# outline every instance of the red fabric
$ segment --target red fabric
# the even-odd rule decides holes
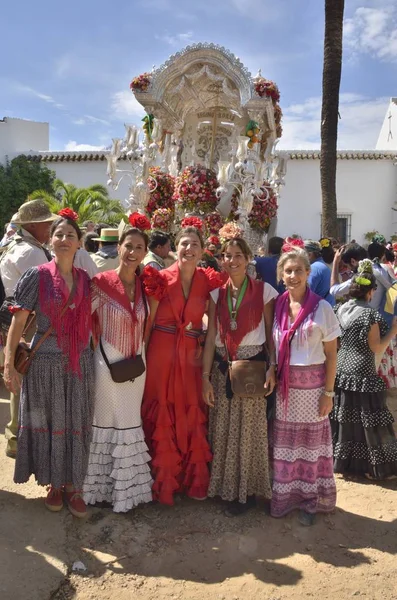
[[[227,291],[230,284],[226,283],[219,291],[219,299],[217,305],[217,317],[219,324],[219,331],[222,344],[226,345],[229,356],[231,360],[236,360],[236,356],[237,350],[245,336],[256,329],[263,318],[264,300],[263,302],[264,282],[259,280],[255,280],[248,276],[248,286],[238,310],[236,319],[237,323],[237,330],[232,330],[230,326],[231,317],[228,308]]]
[[[63,354],[68,358],[70,369],[81,376],[80,363],[80,354],[88,346],[92,327],[91,308],[90,279],[84,270],[77,268],[73,268],[73,278],[76,283],[76,287],[71,306],[67,309],[65,314],[61,317],[62,310],[69,297],[70,293],[65,281],[59,272],[56,262],[52,261],[39,266],[39,299],[41,311],[48,317],[57,337],[57,343]]]
[[[167,283],[167,288],[157,310],[155,324],[176,327],[176,333],[172,334],[154,329],[151,338],[147,354],[147,377],[142,409],[143,423],[146,439],[152,458],[152,468],[154,480],[153,491],[154,498],[165,504],[173,505],[173,493],[183,492],[192,497],[202,498],[206,496],[209,483],[209,475],[208,464],[212,458],[207,439],[207,410],[202,398],[202,367],[199,353],[198,340],[185,335],[187,325],[191,323],[193,329],[201,329],[204,312],[214,281],[204,269],[196,269],[188,300],[184,298],[178,265],[176,263],[169,268],[161,271],[161,275]]]
[[[165,295],[167,288],[167,279],[162,272],[149,265],[144,268],[141,278],[147,296],[154,297],[159,303]]]

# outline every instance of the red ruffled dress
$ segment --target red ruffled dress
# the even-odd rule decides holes
[[[173,505],[173,493],[184,492],[190,497],[206,498],[209,482],[208,464],[212,458],[207,439],[207,410],[202,398],[202,361],[199,340],[203,318],[210,292],[221,285],[220,275],[212,269],[197,268],[192,283],[188,299],[184,297],[178,264],[159,272],[147,266],[142,277],[147,295],[155,297],[159,302],[147,355],[147,376],[142,408],[143,425],[147,444],[152,457],[153,497],[163,504]]]

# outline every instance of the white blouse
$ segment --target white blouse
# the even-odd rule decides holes
[[[290,365],[297,366],[303,366],[320,364],[324,363],[326,358],[323,347],[323,342],[331,341],[340,336],[340,330],[337,318],[328,302],[321,299],[312,319],[306,319],[296,332],[292,339],[290,353]],[[282,335],[275,318],[274,322],[273,335],[277,357]]]
[[[245,335],[241,343],[241,346],[259,346],[264,344],[266,340],[266,335],[265,330],[264,319],[261,320],[257,328]],[[266,304],[270,301],[278,296],[278,293],[270,284],[264,283],[263,299],[263,303]],[[217,304],[219,297],[219,288],[210,292],[211,297],[215,304]],[[217,327],[217,332],[215,344],[218,348],[224,348],[220,338],[219,327]],[[236,299],[232,297],[233,307],[236,303]]]

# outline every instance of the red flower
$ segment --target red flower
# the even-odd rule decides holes
[[[298,248],[304,249],[304,244],[303,240],[299,238],[295,238],[287,237],[284,242],[284,244],[282,248],[282,252],[288,252]]]
[[[149,220],[146,216],[136,212],[129,215],[128,219],[131,226],[141,230],[146,231],[151,229],[151,225]]]
[[[218,237],[214,235],[208,238],[207,242],[213,244],[217,246],[221,244],[219,237]]]
[[[76,212],[69,208],[64,208],[58,212],[58,215],[61,217],[75,221],[77,221],[79,217],[77,212]]]
[[[194,227],[201,231],[203,227],[203,223],[202,220],[197,217],[187,217],[181,220],[181,227],[184,229],[188,227]]]
[[[150,266],[146,266],[143,271],[141,278],[144,288],[145,292],[147,296],[154,297],[157,301],[161,301],[165,294],[167,289],[167,281],[163,275],[157,270]]]

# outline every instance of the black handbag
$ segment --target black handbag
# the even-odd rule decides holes
[[[9,297],[4,299],[4,300],[0,307],[0,330],[7,334],[11,324],[13,313],[9,309],[15,306],[15,301],[13,297]]]
[[[145,365],[141,355],[137,355],[134,357],[123,359],[113,363],[109,363],[109,362],[103,348],[101,339],[100,341],[100,347],[102,355],[109,370],[113,381],[117,383],[123,383],[129,381],[133,381],[145,372]]]

